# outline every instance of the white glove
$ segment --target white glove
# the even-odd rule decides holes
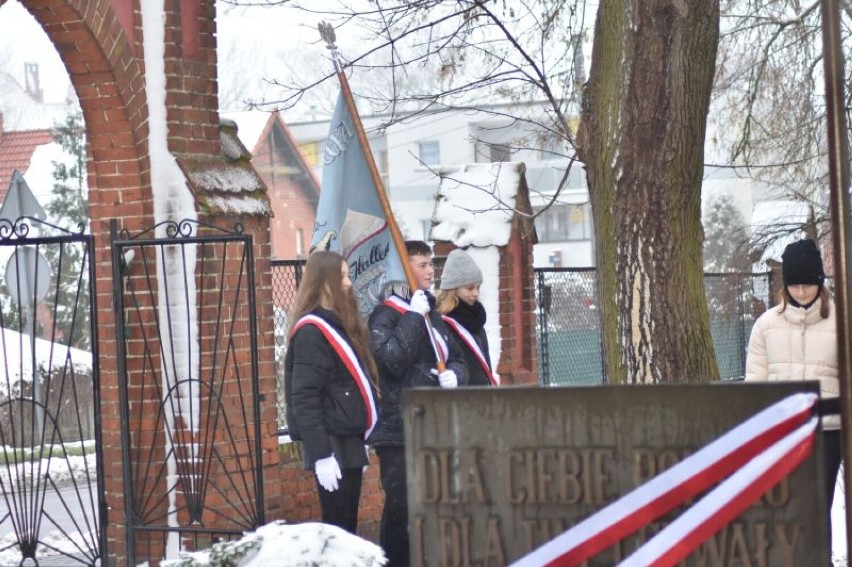
[[[428,314],[431,309],[426,294],[423,290],[417,290],[410,299],[409,306],[409,310],[424,315]]]
[[[342,478],[340,467],[334,455],[332,455],[326,458],[315,461],[315,473],[319,483],[323,488],[329,492],[334,492],[338,487],[338,480]]]
[[[455,372],[451,370],[446,370],[438,375],[438,378],[441,388],[456,388],[458,385],[458,380]]]

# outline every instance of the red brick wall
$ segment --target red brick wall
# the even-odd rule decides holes
[[[219,151],[219,124],[218,107],[215,2],[167,2],[165,61],[169,139],[169,150],[179,153],[198,155],[216,155]]]
[[[313,472],[304,470],[302,461],[301,444],[297,442],[290,442],[279,445],[281,484],[287,488],[281,495],[281,516],[290,523],[313,522],[321,522],[321,514]],[[381,514],[384,498],[380,482],[378,460],[373,450],[369,451],[370,464],[364,473],[359,510],[358,535],[378,544]]]
[[[522,221],[515,217],[509,243],[506,247],[501,247],[500,260],[500,288],[499,292],[500,318],[502,340],[501,359],[497,365],[497,371],[504,384],[537,384],[536,321],[536,313],[533,268],[533,241],[521,227]]]
[[[104,482],[109,512],[107,519],[110,564],[123,565],[125,533],[122,527],[124,509],[116,351],[115,337],[109,240],[109,219],[117,219],[120,224],[150,222],[152,207],[150,191],[149,166],[146,156],[147,116],[142,65],[113,12],[110,2],[104,0],[55,2],[50,3],[24,0],[23,4],[41,24],[63,59],[80,102],[87,127],[89,203],[95,246],[93,262],[96,268],[100,367],[104,460]]]
[[[306,178],[305,174],[284,173],[287,171],[298,170],[303,166],[287,155],[279,145],[287,143],[278,122],[280,118],[276,114],[269,117],[272,122],[270,133],[260,140],[254,149],[252,162],[268,188],[273,214],[270,224],[270,229],[272,236],[272,258],[278,259],[306,258],[312,236],[317,202],[316,189],[308,186],[315,182]],[[302,235],[302,252],[298,254],[296,233],[300,230]],[[276,147],[272,148],[271,139],[277,140]]]
[[[246,232],[253,235],[255,264],[255,303],[256,307],[259,390],[261,397],[261,435],[263,470],[263,484],[266,521],[283,518],[281,499],[287,488],[282,485],[279,465],[276,374],[274,359],[272,280],[270,261],[269,218],[242,219]]]
[[[304,191],[292,177],[276,176],[274,180],[266,178],[266,174],[260,173],[269,188],[270,199],[274,215],[270,222],[270,229],[272,236],[272,257],[276,259],[285,259],[306,258],[312,236],[315,219],[315,206],[305,198]],[[302,255],[297,254],[296,230],[302,231]]]

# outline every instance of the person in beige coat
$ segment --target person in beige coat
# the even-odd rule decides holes
[[[813,240],[798,240],[787,246],[782,256],[783,287],[779,305],[767,311],[756,322],[752,330],[747,351],[745,381],[750,382],[767,382],[819,380],[822,398],[837,398],[839,394],[838,360],[835,310],[824,284],[825,277],[820,253]],[[825,416],[822,421],[828,508],[831,508],[841,457],[840,421],[838,416]]]

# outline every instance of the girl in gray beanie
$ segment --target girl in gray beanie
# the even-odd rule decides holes
[[[469,385],[480,386],[495,386],[499,384],[491,369],[487,337],[484,328],[487,313],[478,298],[483,278],[482,272],[467,252],[461,249],[455,249],[447,256],[440,281],[440,290],[437,296],[437,308],[462,347],[469,372]]]

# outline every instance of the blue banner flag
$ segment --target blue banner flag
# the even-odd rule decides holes
[[[349,262],[350,276],[363,313],[369,313],[383,298],[386,285],[391,282],[406,282],[405,273],[377,192],[381,189],[374,184],[351,116],[341,92],[337,102],[324,152],[322,182],[312,243],[312,247],[340,252]]]

